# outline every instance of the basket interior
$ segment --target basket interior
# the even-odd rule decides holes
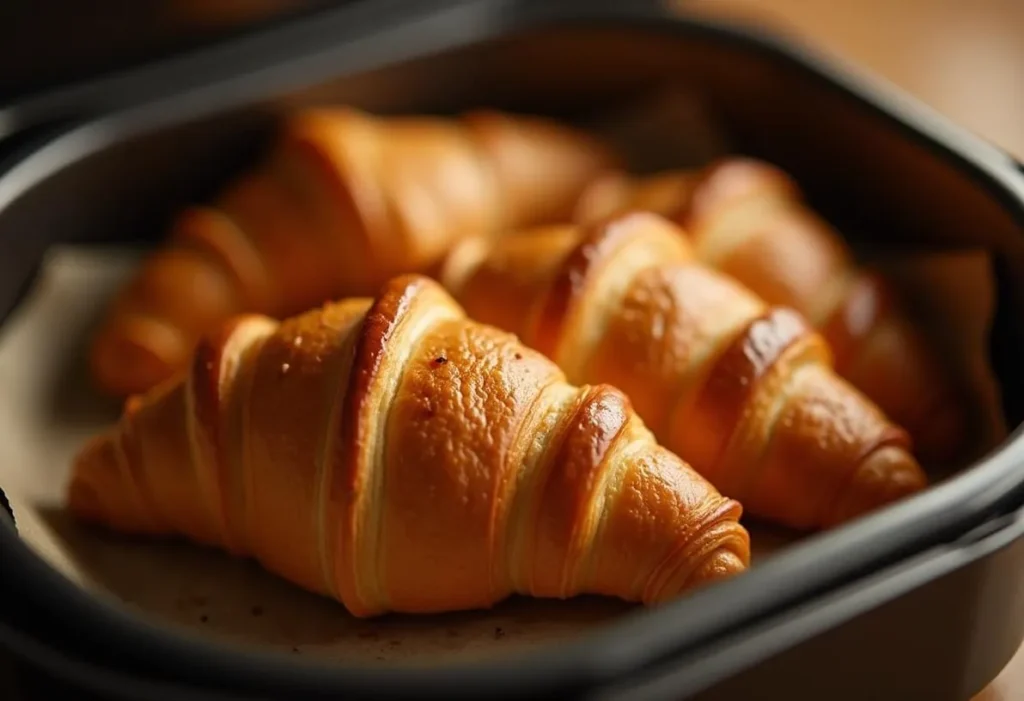
[[[205,113],[193,104],[112,120],[60,140],[14,169],[0,185],[0,315],[18,309],[18,301],[45,293],[49,273],[33,278],[45,254],[58,244],[93,245],[150,244],[161,237],[172,214],[185,203],[209,198],[225,180],[260,156],[282,110],[310,104],[347,103],[380,113],[424,112],[445,113],[482,106],[558,116],[585,125],[667,85],[680,85],[700,95],[739,151],[775,162],[796,176],[814,207],[840,228],[866,257],[892,252],[984,252],[991,267],[978,284],[992,285],[997,310],[986,347],[1000,397],[998,412],[1008,428],[1016,428],[1024,414],[1024,378],[1016,360],[1024,350],[1020,326],[1024,264],[1021,206],[975,171],[849,95],[779,57],[749,44],[699,32],[654,31],[624,26],[530,30],[310,85],[296,75],[296,89],[222,112]],[[623,609],[603,601],[574,608],[526,607],[515,601],[497,613],[504,623],[464,615],[441,627],[407,622],[352,626],[346,631],[368,660],[407,662],[411,638],[462,638],[450,631],[473,629],[472,644],[440,645],[441,652],[500,650],[507,632],[519,625],[528,644],[551,641],[534,622],[555,620],[563,634],[620,614]],[[182,566],[209,572],[211,581],[235,578],[234,587],[254,587],[275,601],[289,600],[279,620],[297,615],[322,622],[324,606],[235,563],[224,564],[219,556],[173,545],[157,556],[149,545],[117,544],[141,557],[131,582],[108,581],[108,592],[142,609],[159,579],[183,588],[160,602],[161,614],[195,629],[207,605],[180,577],[161,575],[161,568]],[[43,297],[42,307],[69,314],[67,356],[52,360],[63,375],[42,377],[25,392],[42,387],[57,394],[39,402],[39,421],[61,420],[76,439],[85,433],[99,412],[113,411],[88,392],[74,350],[97,308],[67,295]],[[238,637],[281,640],[273,647],[296,652],[295,635],[309,635],[308,628],[286,636],[260,599],[236,600]],[[69,548],[94,548],[93,559],[109,563],[115,551],[86,543],[57,516],[40,512],[19,521]],[[97,291],[97,301],[111,290],[113,267],[76,267],[77,283]],[[32,482],[18,446],[0,446],[0,462],[19,472],[18,484]],[[932,317],[928,322],[939,344],[956,335]],[[23,330],[27,320],[16,313],[9,318]],[[341,652],[350,659],[355,646]]]

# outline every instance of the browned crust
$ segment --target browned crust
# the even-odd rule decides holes
[[[358,333],[341,426],[340,444],[344,452],[342,460],[334,464],[348,468],[355,464],[363,450],[367,428],[365,418],[370,404],[371,388],[383,362],[395,333],[403,317],[422,288],[422,283],[415,279],[399,278],[388,283],[368,310]],[[358,482],[360,477],[349,469],[335,470],[335,475],[344,476],[344,481],[332,480],[332,502],[340,488],[347,494],[355,493],[359,488]]]
[[[632,412],[631,404],[623,393],[607,385],[596,385],[588,388],[584,399],[566,420],[569,427],[554,458],[557,464],[587,467],[587,470],[561,470],[558,479],[571,494],[575,494],[585,501],[585,495],[592,491],[596,477],[594,469],[601,464],[611,447],[626,425]]]
[[[567,430],[561,437],[559,447],[552,458],[553,465],[544,489],[544,500],[554,499],[562,503],[556,508],[550,509],[550,515],[564,519],[570,535],[583,524],[582,516],[588,509],[607,454],[626,426],[632,411],[628,399],[620,392],[606,385],[588,387],[585,397],[565,419]]]
[[[594,490],[606,465],[607,454],[628,423],[631,411],[628,399],[621,393],[605,384],[586,387],[577,397],[562,419],[559,434],[553,439],[542,466],[544,477],[533,505],[529,526],[532,531],[529,560],[533,569],[529,577],[530,594],[563,595],[569,591],[582,551],[578,541],[580,529],[587,525],[586,516],[592,504]],[[550,569],[559,565],[561,569],[557,572]]]
[[[584,552],[585,542],[581,542],[581,533],[590,526],[588,515],[592,508],[596,488],[605,470],[609,468],[607,457],[612,447],[622,434],[629,421],[632,411],[628,398],[620,392],[606,385],[589,387],[584,399],[567,418],[567,431],[563,434],[543,491],[541,515],[557,519],[562,522],[555,532],[565,534],[565,554],[561,587],[571,587]]]
[[[554,277],[541,308],[530,343],[550,358],[555,358],[573,311],[585,299],[594,274],[627,243],[644,230],[644,224],[660,218],[645,212],[629,212],[608,218],[584,230],[579,243],[571,251]]]
[[[717,465],[732,435],[738,426],[744,409],[757,390],[760,380],[767,375],[787,350],[799,342],[817,336],[806,320],[796,312],[784,307],[773,307],[752,320],[747,326],[726,348],[714,362],[694,404],[693,411],[703,416],[707,426],[712,426],[717,446],[708,465]]]
[[[365,455],[371,423],[373,385],[407,312],[430,281],[419,275],[408,275],[395,278],[386,283],[367,311],[357,333],[352,364],[339,427],[339,436],[334,453],[328,457],[331,474],[327,490],[327,511],[340,518],[335,527],[341,531],[341,537],[327,539],[338,544],[335,556],[334,577],[338,591],[351,610],[357,606],[356,592],[350,589],[355,554],[344,536],[353,532],[357,497],[365,492],[367,477],[361,458]]]

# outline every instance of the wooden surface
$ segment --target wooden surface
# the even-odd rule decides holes
[[[787,30],[813,45],[866,68],[911,93],[947,117],[1024,159],[1024,3],[1020,0],[666,0],[686,10],[762,23]]]
[[[1024,160],[1024,0],[678,0],[679,8],[745,21],[765,23],[792,32],[810,44],[866,68],[911,93],[947,117]],[[1024,698],[1024,648],[1021,649],[998,678],[972,701],[1019,701]]]

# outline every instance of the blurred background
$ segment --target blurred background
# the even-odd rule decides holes
[[[786,28],[820,46],[877,73],[916,95],[939,111],[1024,159],[1024,3],[1019,0],[662,0],[677,11],[703,13]],[[373,0],[105,0],[85,3],[62,0],[3,0],[0,4],[0,102],[62,82],[114,70],[123,63],[155,59],[268,23],[285,21],[328,5],[360,3]]]
[[[1024,159],[1024,3],[1019,0],[662,0],[673,11],[701,13],[784,28],[907,89],[939,111]],[[374,0],[105,0],[85,3],[62,0],[3,0],[0,4],[0,102],[61,83],[116,70],[121,65],[152,60],[271,23],[286,21],[329,5],[364,3]]]
[[[3,0],[0,4],[0,102],[6,102],[8,97],[45,89],[61,83],[116,70],[121,65],[157,59],[271,22],[280,21],[329,5],[344,4],[342,0],[156,0],[100,0],[84,3],[71,0]]]
[[[697,13],[767,26],[791,33],[814,46],[871,71],[918,97],[937,111],[1024,160],[1024,0],[664,0],[672,11]],[[107,0],[85,3],[62,0],[1,0],[0,5],[0,104],[54,85],[116,70],[120,66],[159,58],[273,22],[285,21],[341,1],[332,0]],[[975,701],[1007,701],[1024,699],[1024,653],[1019,653],[996,682]],[[0,692],[4,674],[0,659]],[[345,0],[349,3],[373,0]]]
[[[943,114],[1024,159],[1024,3],[1020,0],[669,0],[679,11],[689,11],[785,28],[817,46],[880,75],[918,97]]]

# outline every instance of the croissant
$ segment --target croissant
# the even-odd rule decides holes
[[[473,318],[505,328],[556,362],[573,383],[607,382],[625,392],[643,420],[666,447],[685,459],[724,494],[741,502],[748,514],[798,529],[828,528],[923,488],[927,479],[909,451],[911,440],[870,401],[832,371],[829,345],[795,310],[769,305],[733,279],[698,262],[683,232],[661,216],[642,212],[617,216],[590,227],[561,225],[532,228],[493,242],[467,242],[455,248],[441,270],[442,280]]]
[[[259,165],[229,185],[211,205],[187,208],[173,223],[167,244],[150,256],[113,302],[91,348],[91,368],[99,386],[112,394],[125,395],[144,391],[184,366],[200,337],[234,314],[251,311],[279,318],[301,312],[331,299],[374,294],[387,279],[400,273],[427,272],[458,239],[546,221],[567,220],[579,195],[595,174],[615,163],[608,149],[587,135],[542,119],[481,110],[454,119],[437,117],[377,118],[350,108],[303,110],[288,118],[272,151]]]
[[[86,444],[74,465],[69,491],[69,508],[81,519],[124,532],[179,535],[259,560],[266,568],[310,590],[337,598],[354,615],[364,617],[389,612],[423,613],[486,607],[512,594],[564,598],[587,592],[651,604],[743,571],[749,564],[749,535],[738,522],[742,506],[724,497],[676,456],[657,444],[622,392],[603,385],[572,387],[554,363],[505,332],[472,321],[436,281],[410,274],[389,281],[375,299],[351,298],[278,322],[261,315],[239,315],[198,345],[189,371],[128,400],[120,424]]]
[[[927,463],[954,460],[965,448],[968,430],[964,405],[932,348],[897,303],[892,289],[880,275],[858,266],[842,236],[805,204],[796,183],[776,167],[752,158],[724,158],[701,170],[667,171],[639,179],[613,170],[595,179],[578,201],[573,221],[591,224],[615,213],[638,209],[655,212],[675,221],[689,234],[698,258],[739,280],[769,303],[788,306],[802,313],[824,335],[833,350],[836,371],[875,401],[886,414],[910,432],[918,455]]]

